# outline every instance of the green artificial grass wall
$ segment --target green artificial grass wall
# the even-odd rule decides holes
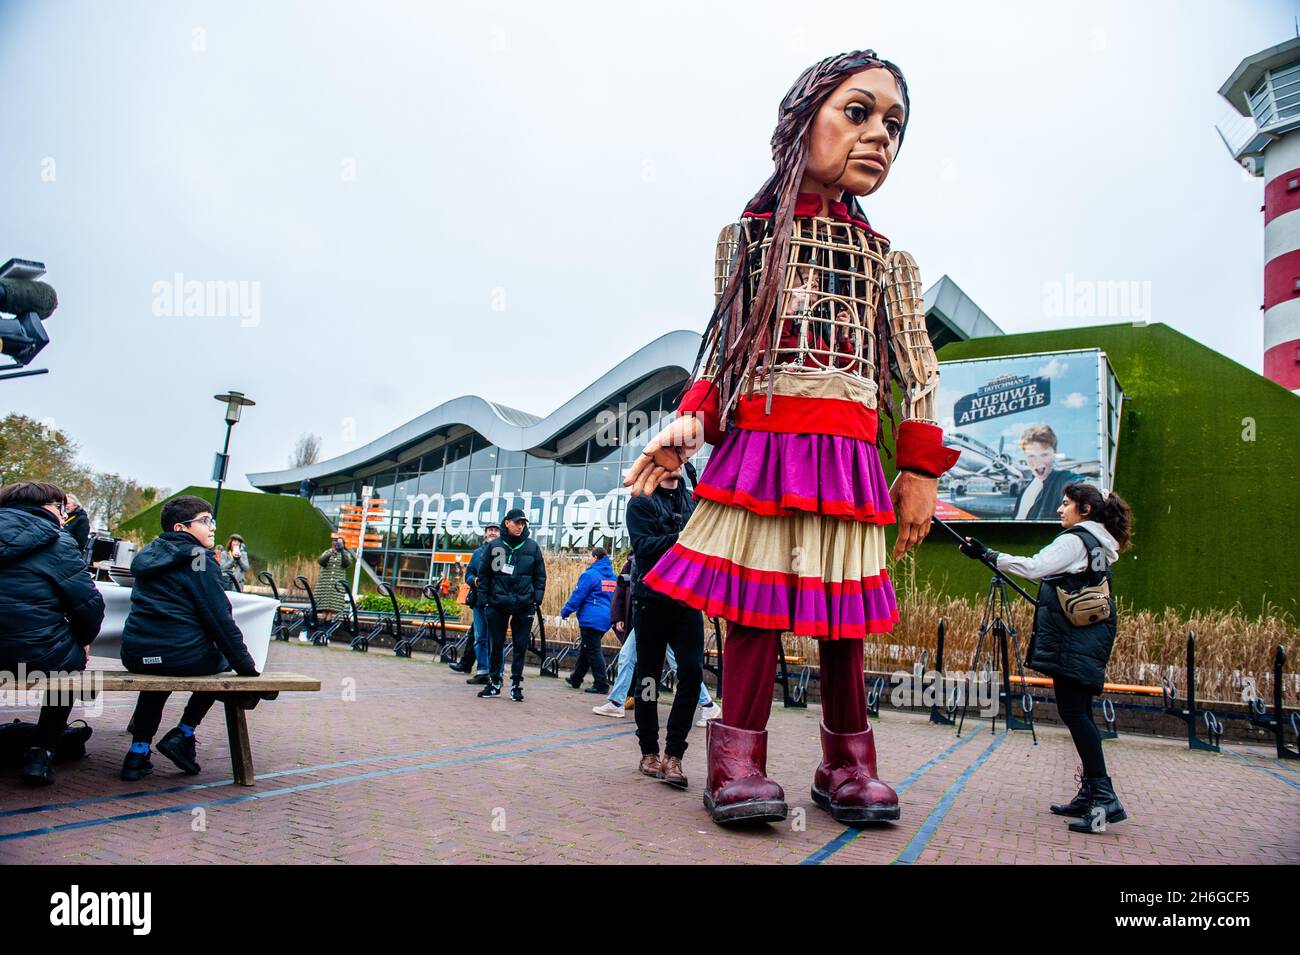
[[[941,361],[1088,348],[1104,350],[1125,393],[1114,489],[1129,502],[1135,512],[1133,546],[1115,566],[1116,594],[1136,609],[1226,610],[1236,606],[1253,618],[1269,603],[1292,620],[1300,619],[1297,597],[1300,563],[1295,525],[1300,508],[1296,447],[1300,434],[1300,397],[1165,325],[1124,324],[983,338],[946,345],[938,354]],[[917,578],[946,594],[984,595],[990,575],[982,566],[962,556],[937,527],[917,552]],[[1052,541],[1056,532],[1048,525],[957,525],[998,551],[1031,554]],[[892,459],[885,460],[892,481]]]
[[[271,494],[223,489],[217,531],[217,542],[224,544],[231,534],[238,533],[243,537],[252,560],[260,567],[316,557],[329,546],[331,528],[327,520],[307,499],[296,496]],[[148,540],[161,533],[160,516],[164,501],[134,516],[119,527],[118,531],[140,533]],[[171,496],[193,495],[212,502],[215,488],[191,486]]]

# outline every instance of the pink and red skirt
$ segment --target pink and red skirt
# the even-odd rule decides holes
[[[898,619],[896,599],[885,564],[885,526],[895,521],[876,445],[864,439],[822,434],[788,434],[732,428],[713,453],[696,489],[697,507],[678,541],[646,575],[647,585],[706,614],[747,626],[824,639],[860,639],[869,634],[890,632]]]

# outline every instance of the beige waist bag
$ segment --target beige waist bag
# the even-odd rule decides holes
[[[1073,626],[1082,627],[1097,623],[1108,619],[1111,615],[1110,589],[1108,580],[1103,580],[1100,584],[1084,587],[1072,593],[1057,588],[1063,614]]]

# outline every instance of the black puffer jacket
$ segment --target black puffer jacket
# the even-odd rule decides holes
[[[1043,578],[1039,590],[1031,643],[1026,656],[1026,665],[1047,676],[1070,678],[1100,694],[1103,690],[1107,665],[1117,633],[1117,619],[1114,597],[1110,598],[1111,614],[1107,620],[1081,627],[1072,625],[1061,609],[1059,589],[1073,592],[1084,586],[1095,586],[1103,580],[1111,581],[1112,574],[1104,545],[1084,528],[1075,527],[1068,532],[1081,538],[1090,556],[1091,567],[1081,572]]]
[[[58,519],[44,508],[31,506],[0,507],[0,664],[9,671],[21,663],[32,669],[80,669],[84,664],[83,647],[90,644],[98,634],[105,612],[104,603],[71,536],[61,532]]]
[[[670,601],[671,598],[652,589],[645,584],[644,576],[673,545],[692,514],[694,507],[693,495],[680,480],[675,488],[670,489],[661,485],[650,495],[640,495],[630,498],[627,509],[626,522],[635,561],[635,571],[632,595],[634,600]]]
[[[546,585],[546,568],[541,550],[526,526],[520,536],[511,535],[503,529],[502,536],[489,544],[478,568],[476,606],[488,608],[509,613],[526,613],[541,605]]]
[[[213,673],[233,668],[239,675],[254,676],[258,673],[234,618],[215,556],[187,532],[165,532],[144,548],[134,559],[130,569],[135,579],[131,599],[131,609],[123,629],[121,657],[128,669],[163,674],[173,669],[188,671],[210,660]]]

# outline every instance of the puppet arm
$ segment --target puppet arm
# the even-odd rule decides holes
[[[892,349],[898,368],[898,376],[903,398],[903,420],[898,429],[896,447],[898,468],[937,479],[957,461],[960,451],[943,447],[942,430],[935,419],[940,377],[937,359],[926,326],[921,281],[918,266],[907,252],[896,251],[886,254],[884,292],[888,311]]]

